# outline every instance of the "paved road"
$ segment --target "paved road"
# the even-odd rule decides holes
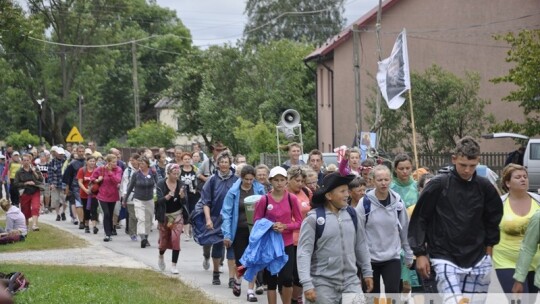
[[[119,235],[114,237],[112,242],[103,242],[103,228],[97,235],[91,234],[86,234],[68,221],[62,222],[56,222],[53,214],[40,215],[40,221],[57,227],[86,239],[91,245],[85,248],[0,254],[0,261],[20,261],[36,263],[44,263],[74,265],[101,266],[111,266],[133,268],[144,268],[159,271],[157,264],[158,255],[157,246],[157,228],[149,236],[151,246],[144,249],[140,248],[140,242],[132,242],[123,230],[119,231]],[[228,280],[227,267],[224,268],[225,273],[221,275],[222,286],[215,286],[211,284],[212,278],[211,270],[205,271],[202,267],[202,248],[192,240],[187,242],[183,237],[178,265],[179,275],[170,274],[171,251],[166,251],[165,258],[167,268],[164,275],[175,276],[187,284],[200,290],[220,303],[247,303],[246,298],[247,283],[243,281],[242,294],[238,299],[232,294],[232,290],[227,287]],[[487,303],[506,303],[499,284],[493,271],[491,285]],[[259,303],[267,303],[266,294],[258,296]],[[66,255],[66,251],[71,252]]]

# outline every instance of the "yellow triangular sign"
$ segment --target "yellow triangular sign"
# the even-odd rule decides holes
[[[66,138],[66,142],[76,143],[80,143],[84,141],[84,140],[78,129],[74,126],[71,130]]]

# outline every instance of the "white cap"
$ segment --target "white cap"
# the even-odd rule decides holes
[[[12,156],[20,156],[20,153],[18,151],[14,151],[12,154]]]
[[[85,154],[91,154],[89,155],[93,154],[92,150],[88,148],[85,149]]]
[[[5,156],[4,155],[0,153],[0,159],[5,159]]]
[[[65,150],[63,148],[57,147],[56,152],[59,154],[65,154]]]
[[[58,148],[57,146],[52,146],[50,150],[50,152],[56,152]]]
[[[283,167],[279,166],[272,168],[269,175],[269,180],[277,175],[281,175],[286,178],[287,176],[287,172]]]

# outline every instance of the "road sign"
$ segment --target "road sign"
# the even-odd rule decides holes
[[[71,130],[66,138],[66,142],[75,143],[80,143],[84,141],[84,140],[81,134],[77,128],[77,127],[74,126]]]

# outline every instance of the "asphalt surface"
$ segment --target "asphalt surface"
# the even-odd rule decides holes
[[[72,233],[88,241],[90,246],[83,248],[41,251],[34,251],[0,254],[1,261],[43,264],[126,267],[131,268],[150,269],[160,272],[158,268],[158,254],[157,243],[158,237],[157,222],[154,222],[154,228],[149,237],[151,247],[141,248],[140,243],[132,241],[122,227],[111,242],[104,242],[103,230],[101,226],[98,234],[87,234],[69,221],[57,222],[53,214],[45,214],[40,216],[40,222],[46,223],[61,229],[67,233]],[[162,274],[174,277],[199,290],[220,303],[246,303],[247,282],[243,281],[241,297],[237,298],[232,294],[232,290],[228,288],[228,272],[226,262],[221,277],[221,286],[212,285],[212,267],[208,270],[204,270],[202,266],[203,259],[202,248],[192,240],[187,241],[182,235],[181,250],[177,267],[180,273],[176,275],[170,274],[171,262],[171,251],[169,250],[165,253],[166,269]],[[494,271],[492,271],[492,282],[490,286],[487,303],[507,303]],[[257,296],[260,303],[267,303],[266,294]]]

